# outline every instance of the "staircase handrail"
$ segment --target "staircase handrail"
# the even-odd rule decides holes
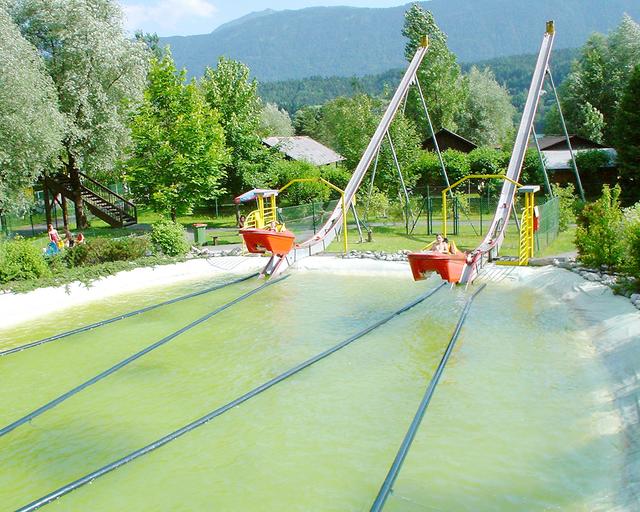
[[[109,196],[109,202],[131,217],[137,219],[137,209],[136,205],[122,196],[99,182],[80,171],[78,173],[81,178],[82,182],[89,182],[97,187],[100,191]],[[85,183],[81,184],[98,195],[97,191],[92,188],[85,185]],[[111,199],[115,197],[115,200]]]

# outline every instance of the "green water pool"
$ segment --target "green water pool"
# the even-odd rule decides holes
[[[69,511],[173,510],[278,511],[368,511],[387,472],[471,290],[444,288],[426,301],[335,354],[173,442],[102,477],[42,508]],[[391,511],[612,510],[624,484],[620,476],[624,445],[621,435],[603,426],[612,412],[601,396],[609,381],[578,314],[543,291],[504,282],[490,284],[475,300],[456,347],[385,508]],[[291,277],[224,311],[0,439],[0,510],[14,510],[175,430],[376,321],[438,284],[436,279],[415,283],[405,278],[385,276],[348,276],[319,272],[293,273]],[[0,358],[0,428],[121,360],[254,287],[258,282],[251,280],[52,343]],[[0,331],[0,350],[212,285],[211,281],[115,298],[87,306],[69,314],[47,317],[20,328]]]

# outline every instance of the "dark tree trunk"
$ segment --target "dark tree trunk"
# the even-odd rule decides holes
[[[177,213],[176,209],[172,209],[171,212],[171,218],[174,223],[177,222]]]
[[[52,224],[51,204],[50,197],[50,193],[49,189],[47,185],[48,179],[45,175],[43,182],[43,194],[47,227],[47,229],[49,224]]]
[[[65,231],[65,232],[69,230],[68,214],[68,210],[66,198],[62,194],[61,197],[61,206],[63,217],[63,223]]]
[[[89,227],[89,226],[85,212],[81,192],[81,185],[80,178],[75,159],[72,153],[67,150],[68,158],[68,162],[66,165],[69,176],[74,198],[73,199],[75,207],[76,223],[76,228],[79,230],[83,230]]]

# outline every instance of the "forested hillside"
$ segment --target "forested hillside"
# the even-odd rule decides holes
[[[269,81],[316,76],[359,76],[381,73],[404,65],[404,39],[400,34],[406,6],[381,9],[342,7],[320,7],[282,11],[266,11],[255,13],[222,26],[209,34],[193,36],[161,38],[161,44],[170,44],[177,67],[186,67],[191,76],[200,76],[206,66],[214,66],[220,55],[239,60],[248,65],[254,77],[261,81]],[[471,62],[509,55],[537,52],[546,19],[555,19],[558,32],[555,49],[580,47],[593,31],[607,32],[618,24],[626,11],[635,19],[640,18],[640,3],[636,0],[540,0],[485,0],[478,2],[463,0],[433,0],[421,4],[433,12],[437,23],[448,36],[448,45],[461,62]]]
[[[379,74],[360,77],[313,77],[296,80],[288,80],[273,82],[264,82],[259,84],[259,94],[265,102],[275,103],[289,112],[294,113],[302,107],[310,105],[320,105],[339,96],[351,96],[360,92],[376,96],[382,94],[386,88],[393,90],[399,82],[404,70],[399,67]],[[481,69],[488,67],[494,72],[497,82],[506,86],[512,96],[514,105],[518,111],[522,110],[536,59],[536,54],[502,57],[463,65],[463,71],[468,72],[473,65]],[[577,49],[565,49],[554,52],[551,65],[556,83],[561,83],[570,71],[572,61],[579,54]]]

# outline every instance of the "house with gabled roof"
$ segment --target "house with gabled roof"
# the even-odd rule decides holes
[[[263,139],[262,143],[269,147],[275,148],[284,154],[287,159],[307,162],[318,167],[328,165],[335,164],[346,159],[335,151],[307,136],[277,137],[274,136]]]

